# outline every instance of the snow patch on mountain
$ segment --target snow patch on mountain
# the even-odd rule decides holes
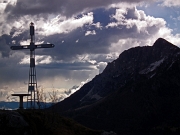
[[[94,90],[94,86],[80,101],[82,101],[88,98],[89,99],[93,99],[98,100],[102,98],[102,97],[93,91]]]
[[[86,98],[92,97],[93,93],[94,86],[81,100],[79,101],[82,101]]]
[[[98,100],[102,98],[102,97],[97,94],[96,94],[92,96],[91,99],[95,99]]]
[[[150,65],[149,67],[139,72],[139,74],[148,74],[148,73],[153,71],[162,64],[165,59],[164,57],[163,59],[162,59],[151,64]]]

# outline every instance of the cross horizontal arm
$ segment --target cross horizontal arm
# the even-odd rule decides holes
[[[36,45],[36,48],[53,48],[54,46],[54,44],[39,44],[41,45]]]
[[[11,46],[11,49],[14,50],[15,50],[28,49],[26,46]]]
[[[31,50],[33,49],[44,48],[53,48],[54,46],[54,44],[45,44],[35,45],[31,44],[33,45],[29,45],[17,46],[11,46],[11,49],[14,50],[28,49],[32,49]]]

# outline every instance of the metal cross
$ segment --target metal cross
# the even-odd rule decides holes
[[[27,101],[27,107],[30,108],[34,108],[36,107],[36,102],[39,106],[39,101],[37,93],[37,81],[36,77],[35,62],[35,49],[48,48],[53,48],[54,46],[54,44],[43,44],[35,45],[34,40],[34,23],[31,22],[30,25],[30,34],[31,38],[30,45],[16,46],[11,46],[12,51],[13,50],[17,50],[28,49],[30,50],[30,64],[29,75],[28,90],[28,94],[30,94],[30,96],[28,96]],[[30,103],[30,107],[29,106],[29,101]]]

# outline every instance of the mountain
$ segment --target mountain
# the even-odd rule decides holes
[[[98,75],[88,83],[86,84],[79,90],[66,99],[53,106],[54,110],[66,116],[70,117],[84,125],[94,129],[100,129],[108,131],[114,131],[119,134],[143,134],[149,133],[153,134],[155,133],[174,132],[172,133],[180,132],[180,71],[180,49],[176,46],[161,38],[160,38],[151,46],[135,47],[125,51],[120,54],[119,58],[108,64],[102,73]]]

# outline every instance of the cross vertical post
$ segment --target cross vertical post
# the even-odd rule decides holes
[[[28,96],[27,99],[27,105],[29,108],[29,101],[30,103],[30,108],[35,108],[36,104],[35,105],[36,101],[38,103],[39,100],[37,94],[37,83],[36,76],[35,61],[35,48],[33,47],[34,45],[34,24],[32,23],[30,23],[30,34],[31,38],[30,45],[30,64],[29,75],[28,90],[28,94],[31,94],[31,96]]]

